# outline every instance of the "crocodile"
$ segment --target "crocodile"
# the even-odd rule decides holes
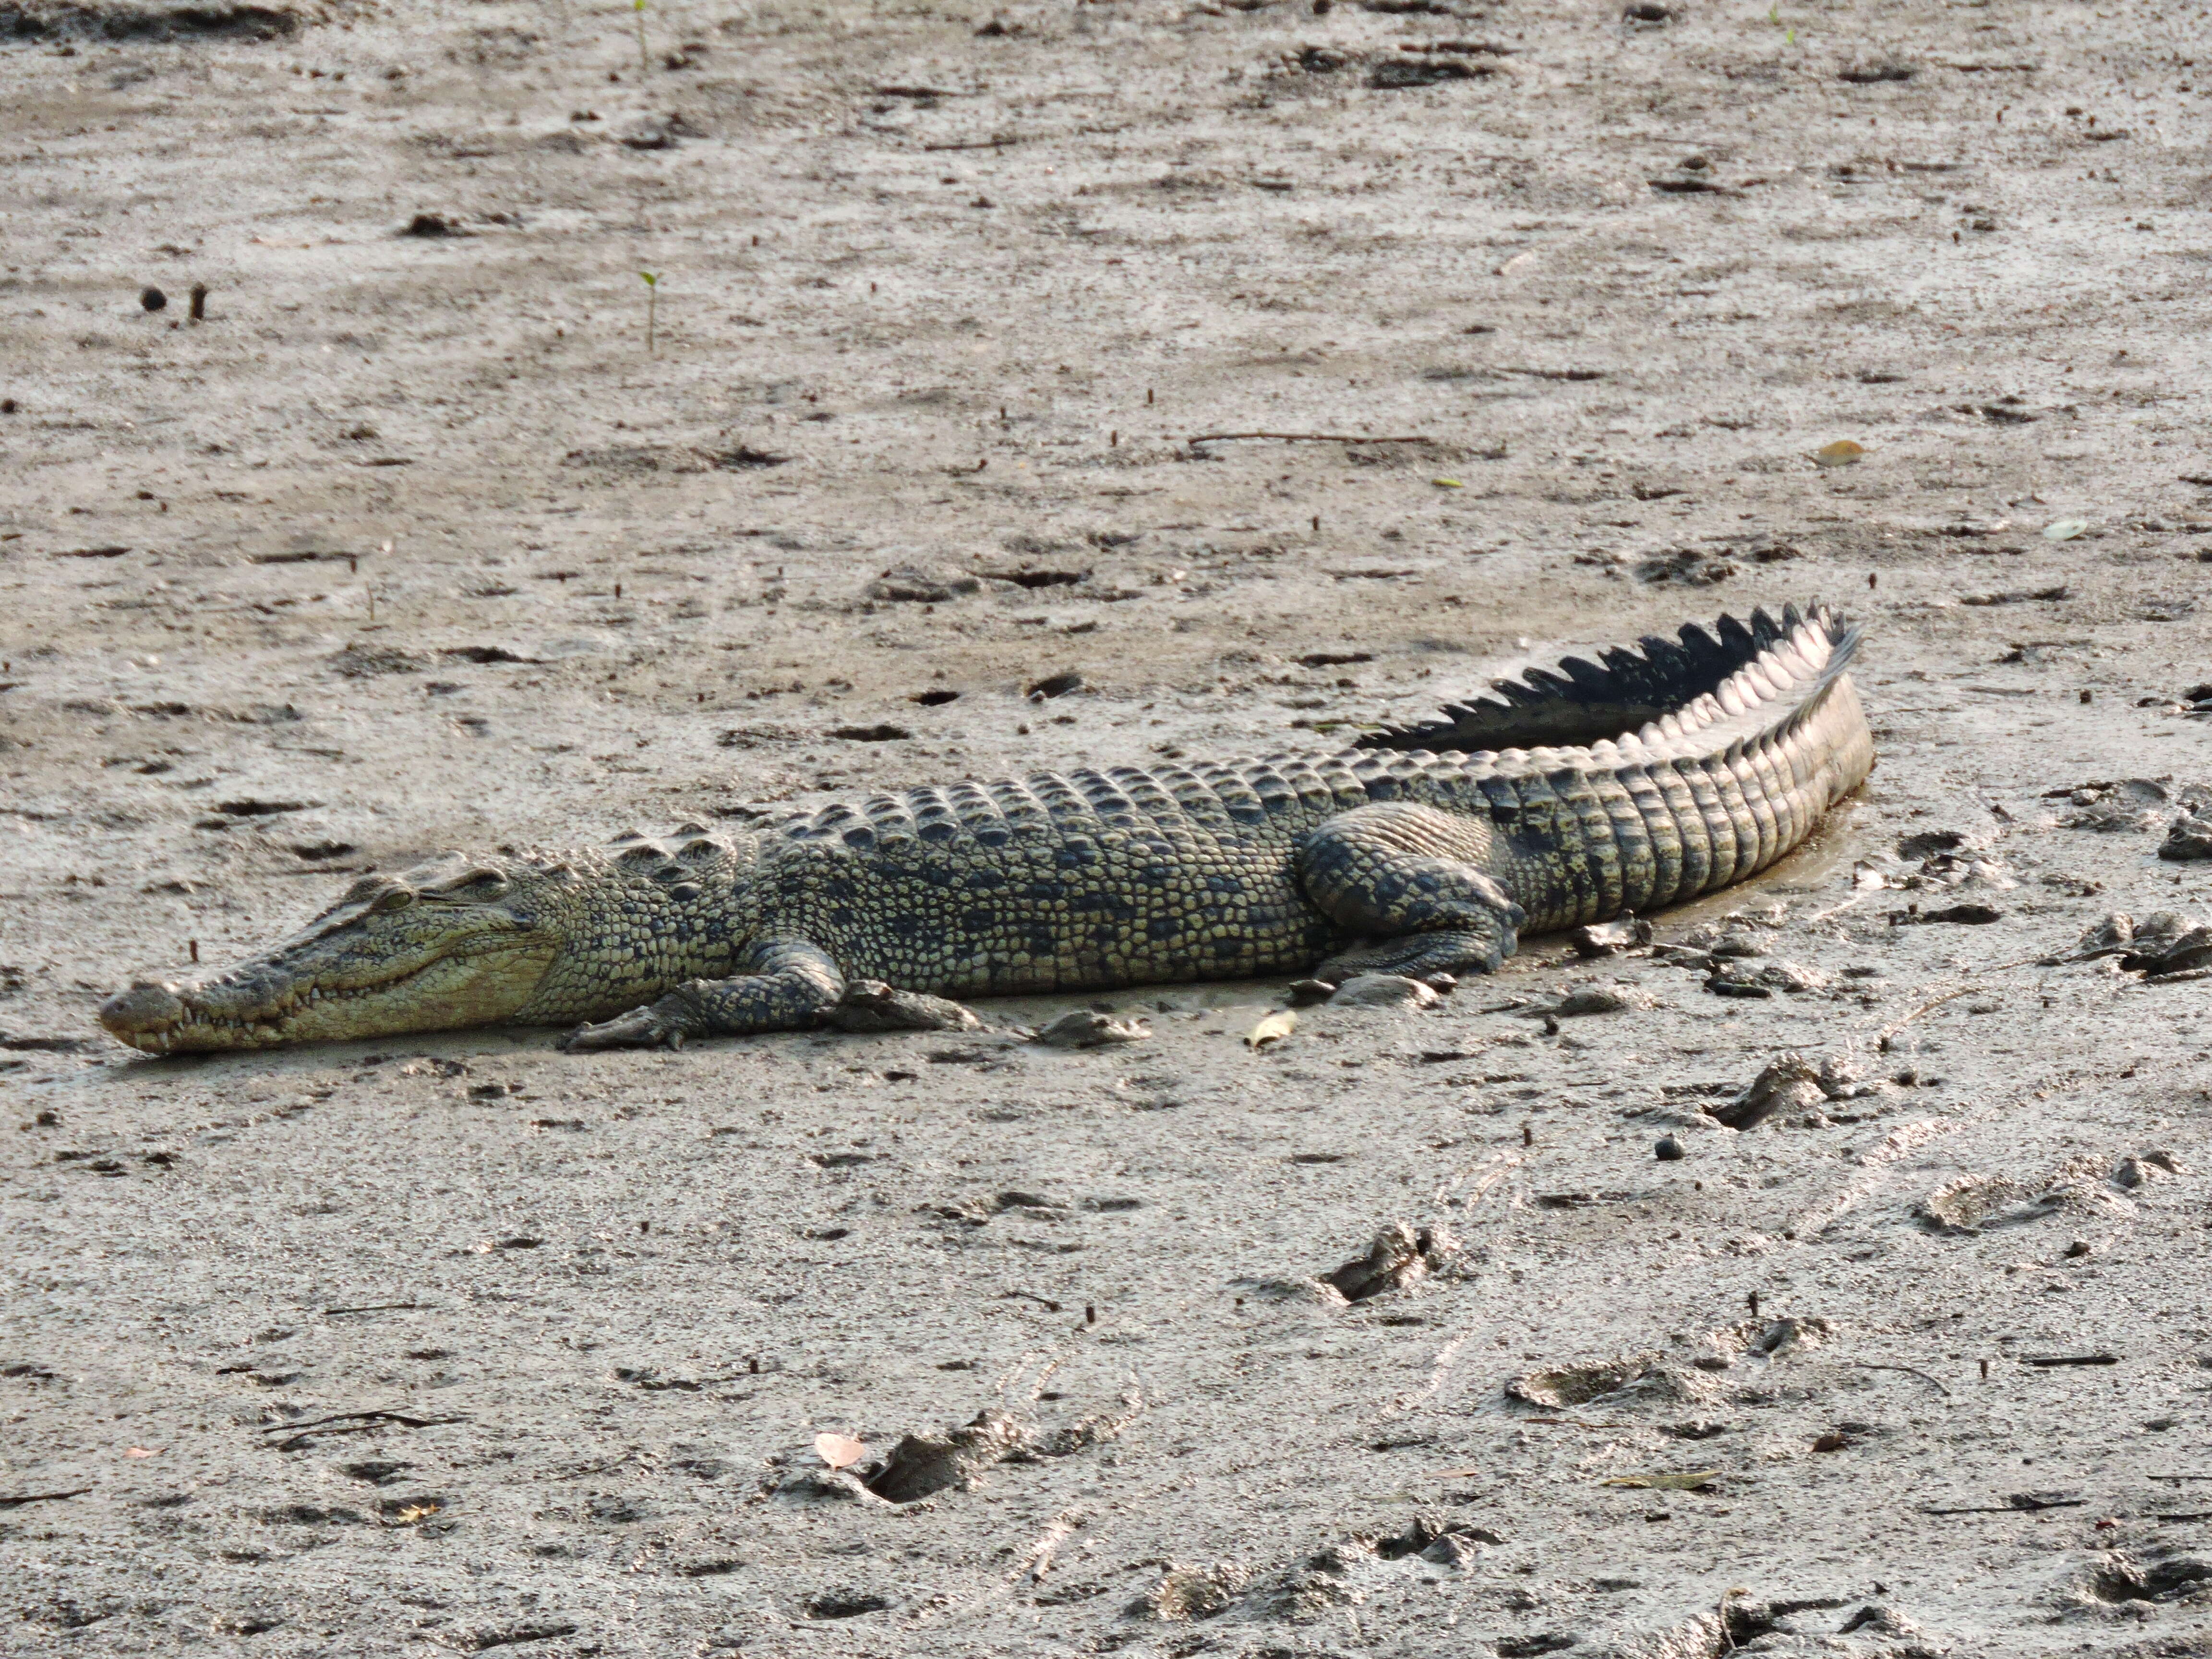
[[[1425,723],[1369,731],[1340,751],[1235,763],[1103,768],[872,794],[729,834],[692,823],[663,839],[632,833],[599,848],[446,857],[397,874],[367,874],[294,938],[229,970],[138,982],[106,1000],[98,1018],[112,1036],[147,1054],[243,1048],[498,1024],[574,1025],[563,1045],[581,1051],[806,1028],[867,1001],[889,1024],[928,1025],[957,998],[1297,974],[1336,983],[1364,972],[1420,978],[1498,969],[1521,935],[1650,911],[1741,882],[1792,850],[1873,769],[1873,740],[1848,672],[1861,630],[1824,606],[1698,625],[1527,672]]]

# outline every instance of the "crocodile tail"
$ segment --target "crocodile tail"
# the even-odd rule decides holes
[[[1632,733],[1710,693],[1811,620],[1832,642],[1824,678],[1840,676],[1857,643],[1858,629],[1818,603],[1802,612],[1795,604],[1785,605],[1778,617],[1755,608],[1746,620],[1723,614],[1711,628],[1685,623],[1674,640],[1646,635],[1634,647],[1599,650],[1597,663],[1577,656],[1492,683],[1491,695],[1445,708],[1443,720],[1365,733],[1357,742],[1361,748],[1462,752],[1583,745]]]

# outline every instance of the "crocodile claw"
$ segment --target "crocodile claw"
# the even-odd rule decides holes
[[[669,1022],[652,1007],[641,1007],[602,1023],[580,1024],[560,1041],[559,1048],[566,1053],[589,1052],[621,1048],[681,1048],[685,1035],[682,1026]]]

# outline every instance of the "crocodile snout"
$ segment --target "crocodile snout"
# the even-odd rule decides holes
[[[187,1009],[172,985],[143,980],[103,1000],[97,1012],[101,1025],[113,1035],[127,1039],[131,1034],[163,1030],[184,1019]]]

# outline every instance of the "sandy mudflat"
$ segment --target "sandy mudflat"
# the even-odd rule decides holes
[[[2212,915],[2212,865],[2155,856],[2212,762],[2182,695],[2210,679],[2212,46],[2201,7],[1696,1],[1647,26],[1596,3],[731,5],[653,3],[642,76],[629,9],[476,3],[177,12],[19,0],[0,57],[0,1650],[20,1654],[986,1656],[2173,1655],[2212,1652],[2207,980],[2147,981],[2110,957],[2040,967],[2109,913]],[[1808,851],[1661,927],[1796,989],[1726,998],[1678,955],[1579,963],[1552,939],[1423,1014],[1317,1009],[1267,1053],[1239,1042],[1281,986],[1159,988],[1106,999],[1152,1037],[1079,1054],[982,1038],[800,1036],[583,1057],[519,1030],[157,1063],[111,1043],[90,1012],[134,974],[231,959],[300,923],[351,878],[450,845],[575,842],[898,782],[1327,744],[1335,723],[1411,719],[1535,656],[1809,595],[1861,615],[1880,770]],[[1750,1129],[1716,1118],[1786,1053],[1830,1064]],[[1657,1006],[1545,1024],[1528,1014],[1589,978],[1637,986]],[[1374,1296],[1350,1264],[1401,1224],[1429,1252]],[[823,1431],[863,1439],[879,1497],[814,1455]],[[1254,430],[1428,443],[1188,440]],[[1607,1483],[1711,1472],[1703,1490]],[[1070,1004],[987,1007],[1006,1027]]]

